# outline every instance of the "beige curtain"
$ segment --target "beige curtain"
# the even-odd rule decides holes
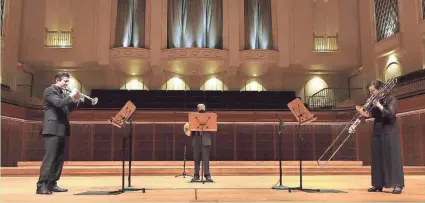
[[[145,0],[118,0],[117,13],[116,24],[115,43],[115,47],[134,47],[143,48],[145,45],[145,20],[146,4]]]
[[[168,0],[168,19],[167,40],[168,48],[209,48],[222,49],[223,21],[223,0]]]
[[[272,28],[271,5],[271,0],[245,0],[244,5],[245,39],[245,49],[273,49],[272,36]]]

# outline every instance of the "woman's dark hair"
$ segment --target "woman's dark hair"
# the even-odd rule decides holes
[[[382,88],[381,87],[385,84],[379,80],[374,80],[372,81],[368,84],[366,88],[367,88],[368,92],[369,90],[370,89],[368,88],[373,87],[378,90]]]

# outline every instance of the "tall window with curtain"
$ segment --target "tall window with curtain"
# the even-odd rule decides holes
[[[423,18],[421,19],[425,20],[425,0],[422,0],[422,12]]]
[[[376,39],[378,42],[382,40],[392,36],[400,31],[399,21],[398,6],[398,1],[396,0],[374,0],[375,13],[376,29]]]
[[[145,45],[145,22],[146,4],[146,0],[118,0],[117,13],[116,23],[115,38],[115,47],[132,47],[143,48]]]
[[[4,16],[4,12],[5,14],[4,10],[5,0],[0,0],[0,35],[3,36],[3,32]]]
[[[273,49],[272,36],[272,27],[271,0],[244,0],[244,17],[245,49]]]
[[[223,0],[168,0],[168,18],[167,41],[167,48],[207,48],[222,49],[223,45]]]

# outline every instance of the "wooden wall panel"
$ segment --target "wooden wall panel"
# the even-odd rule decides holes
[[[237,160],[245,161],[246,160],[253,160],[254,158],[254,144],[255,146],[254,139],[254,133],[255,133],[254,129],[254,125],[248,124],[235,124],[236,126],[236,146]]]
[[[286,161],[291,160],[295,160],[296,156],[295,150],[296,150],[295,144],[297,139],[295,139],[295,134],[296,130],[294,125],[285,125],[282,133],[282,160]],[[278,135],[276,137],[276,145],[277,147],[276,152],[278,155],[279,151],[279,147],[278,149],[279,143],[279,135]],[[278,160],[278,156],[276,156],[277,161]],[[276,126],[277,128],[278,129],[278,126]],[[277,129],[277,135],[278,131]]]
[[[357,154],[360,156],[357,158],[359,161],[363,161],[364,165],[370,165],[371,159],[371,140],[373,124],[372,122],[368,122],[360,125],[356,131],[356,139],[358,140],[357,149]]]
[[[304,160],[315,160],[313,156],[315,150],[314,147],[314,134],[313,129],[314,129],[312,125],[301,125],[301,127],[295,127],[296,131],[295,137],[296,143],[295,145],[296,151],[295,150],[296,156],[296,160],[298,160],[301,158]],[[302,139],[301,146],[299,145],[300,139]],[[299,147],[301,147],[301,154],[299,154],[300,151]]]
[[[113,143],[112,144],[112,160],[115,161],[120,161],[122,160],[123,140],[124,139],[125,148],[124,155],[126,157],[128,157],[128,153],[129,145],[128,139],[129,131],[127,126],[130,126],[128,125],[127,125],[123,128],[112,127],[112,135],[113,133],[112,139]],[[124,159],[127,160],[127,159],[128,158]]]
[[[173,141],[174,125],[170,124],[156,123],[155,126],[155,143],[154,141],[155,149],[155,160],[158,161],[168,161],[173,160]]]
[[[20,160],[36,161],[41,160],[42,160],[45,152],[43,136],[41,134],[42,123],[25,123],[25,127],[26,133],[23,134],[22,151],[22,155]]]
[[[275,160],[274,151],[274,125],[272,124],[255,124],[255,145],[256,153],[255,160],[259,161],[270,160]]]
[[[420,120],[421,118],[420,122],[422,126],[420,136],[421,134],[421,150],[422,154],[421,158],[422,164],[421,163],[417,163],[416,165],[420,165],[425,166],[425,113],[421,113],[423,114],[420,114]]]
[[[333,136],[334,136],[333,140],[336,140],[333,146],[333,150],[336,151],[338,147],[342,144],[342,146],[335,155],[333,160],[350,161],[354,161],[358,158],[356,158],[357,152],[357,145],[356,143],[357,139],[356,134],[349,136],[348,132],[346,131],[343,132],[343,129],[347,126],[345,125],[341,125],[337,126],[333,126],[334,130],[334,132]],[[348,137],[348,139],[347,139],[344,144],[344,140]],[[362,127],[358,127],[357,130],[360,128]],[[340,137],[337,139],[338,135]]]
[[[416,165],[416,163],[422,163],[421,156],[422,153],[417,153],[422,151],[421,150],[421,143],[422,145],[421,139],[422,135],[421,134],[421,129],[422,127],[420,121],[420,114],[415,114],[417,115],[409,115],[402,117],[401,121],[402,129],[402,139],[404,159],[404,165]]]
[[[215,136],[215,144],[211,147],[215,148],[215,159],[213,160],[218,160],[229,161],[236,160],[236,150],[235,146],[236,146],[234,129],[235,131],[235,125],[233,124],[220,124],[218,127],[218,132]]]
[[[153,131],[154,125],[152,124],[136,124],[138,125],[134,125],[133,138],[133,160],[152,160],[153,154],[153,147],[152,147],[154,143],[153,135]]]
[[[9,161],[9,151],[13,149],[8,146],[9,140],[9,125],[10,119],[4,118],[2,116],[1,121],[1,162],[1,166],[10,166],[11,164]]]
[[[273,123],[219,123],[217,133],[213,133],[212,138],[211,159],[220,161],[229,160],[278,160],[278,122]],[[192,139],[183,134],[182,123],[133,123],[133,160],[137,161],[150,160],[176,160],[183,161],[184,144],[187,146],[187,160],[193,162]],[[120,129],[108,124],[90,123],[79,123],[71,123],[71,136],[69,140],[66,156],[66,161],[121,161],[122,136],[127,137],[129,128]],[[2,166],[10,166],[19,161],[41,161],[44,154],[44,145],[42,136],[40,136],[41,122],[27,121],[2,117]],[[400,133],[404,156],[403,158],[406,165],[424,165],[425,123],[425,113],[399,117]],[[306,124],[302,128],[304,143],[304,160],[316,160],[344,128],[345,124],[338,125],[334,124],[330,125],[323,124],[317,125]],[[332,160],[356,160],[363,161],[365,165],[370,165],[370,143],[373,122],[361,123],[354,135],[345,143]],[[283,160],[298,160],[298,126],[293,124],[286,124],[283,133]],[[126,161],[128,156],[128,143],[127,142],[125,156]],[[342,142],[336,142],[335,149]]]
[[[325,151],[331,144],[333,140],[332,139],[332,128],[335,126],[327,125],[318,125],[314,126],[314,134],[315,138],[314,140],[315,144],[314,155],[314,159],[317,160]]]
[[[69,144],[70,150],[69,159],[67,160],[74,161],[86,161],[95,160],[94,156],[93,137],[94,137],[93,133],[93,125],[87,124],[71,124],[71,135],[69,139]]]
[[[8,153],[8,160],[9,164],[16,165],[17,161],[21,160],[22,154],[22,142],[24,133],[27,134],[24,130],[24,124],[25,123],[20,120],[10,119],[8,125],[8,141],[7,145],[9,149],[7,155]]]
[[[93,150],[93,160],[95,161],[108,160],[108,161],[112,160],[112,150],[111,152],[112,144],[112,136],[113,138],[112,129],[113,125],[107,124],[99,124],[95,125],[92,125],[94,130],[93,135],[93,144],[92,142]]]

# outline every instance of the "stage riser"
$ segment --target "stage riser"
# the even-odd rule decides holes
[[[218,124],[218,133],[213,133],[211,153],[211,161],[265,161],[278,160],[278,125],[261,123],[234,123],[232,124]],[[148,124],[133,124],[133,161],[174,161],[183,160],[184,146],[187,145],[187,160],[193,160],[191,139],[183,133],[182,124],[176,123],[152,123]],[[107,124],[71,124],[71,134],[66,150],[66,161],[121,161],[122,137],[128,134],[124,129],[119,129]],[[41,161],[44,153],[42,138],[40,135],[41,123],[32,123],[14,119],[2,118],[2,166],[13,166],[19,161]],[[404,165],[412,165],[421,166],[425,165],[425,136],[423,132],[425,124],[425,114],[421,114],[405,116],[398,120],[402,139],[402,146]],[[319,157],[339,134],[346,125],[305,125],[302,129],[302,135],[304,139],[304,160],[317,160]],[[370,139],[372,127],[372,122],[361,124],[354,136],[349,139],[335,156],[333,160],[354,161],[361,161],[366,165],[370,165]],[[298,128],[293,125],[287,125],[283,133],[283,161],[298,161]]]
[[[274,168],[211,168],[211,173],[217,176],[240,175],[279,175],[279,167]],[[370,175],[370,167],[342,168],[332,167],[334,168],[303,168],[303,175]],[[64,175],[77,176],[120,176],[122,169],[118,167],[108,168],[68,168],[64,167],[62,174]],[[184,168],[180,167],[181,168],[132,168],[132,175],[167,176],[172,176],[182,174]],[[31,167],[33,168],[9,168],[1,170],[3,176],[39,176],[39,168]],[[425,167],[419,168],[405,168],[405,175],[425,175]],[[296,167],[292,168],[283,168],[283,174],[288,175],[299,175],[299,168]],[[193,170],[191,166],[190,168],[186,168],[186,173],[193,176]],[[126,176],[127,174],[128,168],[126,168]]]

